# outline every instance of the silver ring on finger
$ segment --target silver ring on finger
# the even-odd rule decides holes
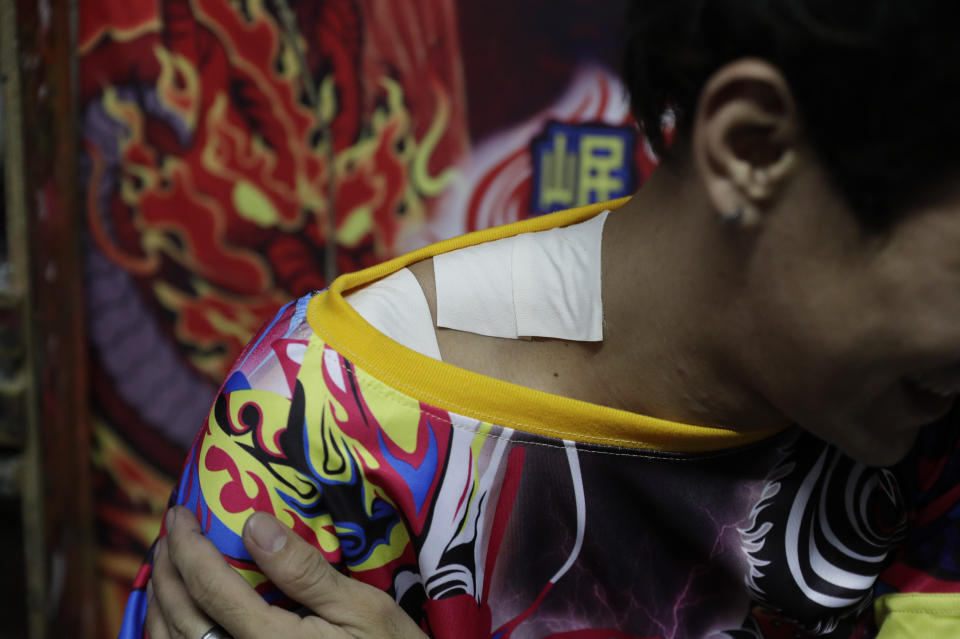
[[[228,633],[219,625],[215,625],[205,632],[200,639],[232,639]]]

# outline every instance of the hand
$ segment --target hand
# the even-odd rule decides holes
[[[200,526],[191,512],[181,507],[173,507],[168,514],[166,522],[167,535],[158,542],[148,594],[147,630],[151,639],[199,639],[217,623],[235,639],[256,639],[267,637],[284,639],[426,639],[420,629],[386,593],[341,574],[325,560],[320,552],[270,515],[258,512],[246,520],[243,531],[243,543],[262,572],[287,595],[316,614],[301,618],[298,614],[267,604],[245,580],[229,565],[211,542],[201,534]]]

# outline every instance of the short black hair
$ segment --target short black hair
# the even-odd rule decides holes
[[[908,200],[960,168],[960,25],[955,3],[933,0],[633,0],[628,10],[623,79],[631,97],[633,112],[652,147],[661,155],[667,152],[660,124],[665,113],[673,112],[679,135],[688,132],[701,90],[711,75],[726,63],[745,57],[761,57],[780,69],[789,84],[808,136],[828,171],[865,226],[885,229],[900,216]]]

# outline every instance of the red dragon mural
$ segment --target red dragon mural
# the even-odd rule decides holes
[[[84,177],[87,225],[86,263],[95,413],[98,514],[104,542],[101,561],[108,626],[115,626],[131,575],[157,527],[156,513],[219,380],[250,336],[286,300],[326,286],[328,275],[369,265],[392,255],[405,236],[415,233],[434,212],[433,203],[455,176],[454,161],[468,150],[463,90],[453,10],[450,1],[389,3],[371,23],[372,2],[325,0],[321,2],[173,0],[164,2],[83,2],[79,29]]]

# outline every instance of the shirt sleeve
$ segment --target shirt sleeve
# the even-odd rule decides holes
[[[960,636],[960,409],[955,408],[948,416],[922,430],[913,451],[896,470],[908,518],[908,527],[901,549],[877,582],[874,609],[880,639],[920,637]]]
[[[875,601],[874,610],[879,626],[878,639],[927,639],[941,637],[956,637],[960,631],[960,595],[953,593],[891,593],[882,596]]]
[[[270,603],[293,606],[259,571],[243,545],[241,535],[244,521],[255,510],[273,513],[321,550],[329,550],[328,558],[336,562],[336,544],[322,538],[329,522],[317,513],[320,489],[303,474],[304,391],[298,377],[312,332],[305,321],[308,296],[284,306],[248,344],[228,374],[192,446],[169,504],[185,506],[195,514],[208,538],[212,540],[231,565]],[[147,602],[145,588],[151,574],[153,549],[139,572],[127,605],[118,639],[143,639]],[[167,533],[162,528],[158,540]]]

